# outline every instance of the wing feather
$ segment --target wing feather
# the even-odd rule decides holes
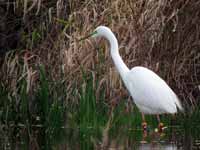
[[[128,72],[124,82],[132,96],[134,101],[141,111],[145,113],[155,114],[168,113],[176,113],[177,111],[177,107],[182,110],[182,107],[176,95],[163,79],[162,79],[156,74],[152,71],[146,68],[142,67],[135,67],[129,72]]]

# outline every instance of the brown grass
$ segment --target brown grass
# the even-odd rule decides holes
[[[192,1],[186,0],[169,1],[155,0],[142,1],[140,0],[122,0],[110,1],[106,0],[98,1],[94,0],[90,1],[70,1],[66,2],[62,0],[55,1],[51,4],[46,2],[38,1],[29,2],[25,1],[17,1],[24,3],[17,10],[23,8],[22,17],[28,25],[27,20],[33,19],[37,16],[47,16],[45,22],[45,27],[47,32],[41,42],[33,48],[26,47],[26,51],[32,56],[30,61],[26,64],[23,58],[24,66],[31,66],[31,63],[41,63],[45,64],[50,76],[55,79],[61,78],[59,72],[63,72],[68,85],[68,93],[70,90],[71,84],[82,78],[80,65],[88,72],[92,72],[95,79],[99,79],[101,84],[97,88],[96,93],[97,97],[99,89],[106,87],[108,101],[115,95],[115,89],[121,89],[120,95],[124,95],[126,92],[111,59],[109,49],[109,45],[105,43],[105,40],[99,39],[95,41],[90,39],[78,43],[78,39],[86,35],[93,30],[99,25],[105,25],[111,28],[118,38],[121,56],[129,68],[139,65],[148,67],[158,73],[161,77],[165,79],[186,105],[192,108],[199,104],[200,94],[200,34],[200,2],[197,0]],[[22,76],[23,70],[19,64],[19,59],[21,59],[22,53],[17,52],[12,55],[7,53],[2,63],[0,76],[4,81],[8,80],[7,74],[18,77]],[[38,78],[30,76],[36,76],[37,69],[28,67],[24,73],[28,74],[27,79]],[[53,18],[59,18],[64,20],[69,23],[67,27]],[[9,79],[9,84],[12,88],[16,87],[15,79],[11,80]],[[41,20],[37,22],[41,25],[45,21]]]

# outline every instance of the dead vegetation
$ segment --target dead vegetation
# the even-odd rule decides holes
[[[100,38],[97,42],[90,39],[78,43],[78,39],[86,35],[99,25],[108,25],[116,35],[120,45],[120,53],[126,63],[130,68],[139,65],[148,67],[158,73],[161,77],[165,79],[178,95],[180,99],[184,102],[186,107],[194,108],[199,103],[200,95],[200,6],[200,2],[197,0],[192,1],[188,0],[167,1],[157,0],[122,0],[110,1],[106,0],[98,1],[97,0],[87,1],[56,0],[51,3],[46,1],[37,0],[33,1],[21,0],[15,0],[15,13],[19,14],[27,29],[22,32],[31,35],[35,30],[41,35],[39,42],[34,42],[31,36],[25,40],[21,51],[11,52],[6,53],[4,57],[1,61],[1,71],[0,76],[2,81],[14,91],[16,87],[16,80],[26,74],[27,80],[31,80],[32,85],[37,78],[37,68],[33,68],[36,64],[43,63],[48,71],[50,77],[57,79],[61,77],[59,73],[64,73],[69,88],[66,91],[70,93],[70,88],[72,84],[82,78],[81,66],[88,72],[92,72],[93,78],[101,81],[96,90],[98,96],[99,89],[106,87],[108,101],[113,97],[115,89],[122,89],[122,83],[117,73],[110,57],[109,46]],[[120,94],[124,96],[125,90],[121,90]],[[28,61],[25,61],[25,57],[28,57]],[[30,46],[29,41],[34,43]],[[21,67],[20,58],[23,62]],[[24,70],[23,68],[29,68]]]

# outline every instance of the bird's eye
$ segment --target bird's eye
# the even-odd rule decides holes
[[[92,35],[96,35],[98,32],[95,30],[92,34]]]

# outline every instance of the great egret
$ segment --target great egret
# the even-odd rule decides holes
[[[162,79],[155,73],[147,68],[140,66],[133,67],[131,70],[125,64],[120,56],[118,48],[118,42],[113,32],[107,27],[103,26],[99,26],[88,36],[86,38],[91,37],[89,36],[96,37],[103,37],[109,41],[110,47],[111,56],[118,71],[125,85],[132,97],[136,105],[139,109],[142,114],[143,124],[142,122],[143,128],[144,131],[147,125],[147,123],[146,125],[144,114],[157,114],[158,119],[160,128],[162,126],[164,125],[160,122],[159,115],[159,114],[168,113],[173,114],[177,112],[177,108],[181,110],[183,110],[178,98],[176,95],[163,79]]]

